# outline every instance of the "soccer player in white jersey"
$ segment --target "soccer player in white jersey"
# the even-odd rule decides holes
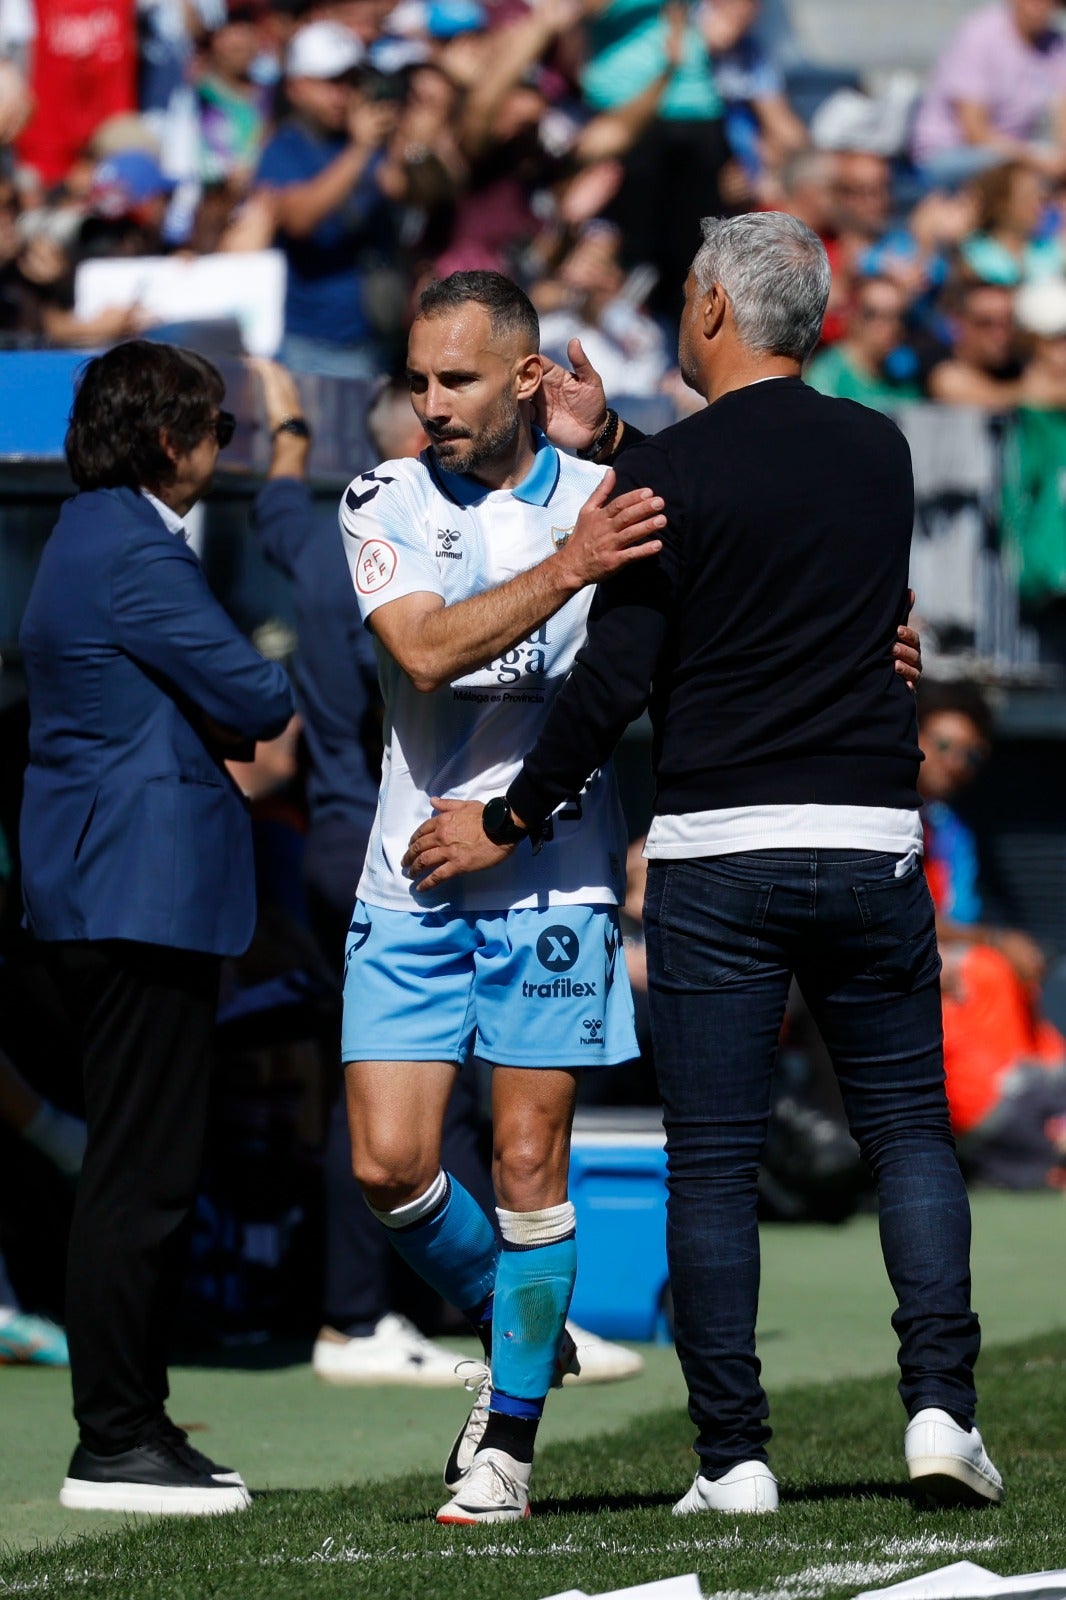
[[[535,1432],[557,1364],[576,1268],[573,1207],[567,1200],[569,1141],[579,1066],[616,1064],[638,1054],[615,909],[624,892],[625,837],[612,775],[602,770],[555,818],[552,849],[510,851],[506,816],[485,822],[499,829],[500,867],[440,893],[421,894],[401,868],[409,837],[428,810],[507,789],[583,642],[593,585],[627,563],[659,550],[663,502],[640,489],[607,504],[614,474],[560,454],[532,424],[542,374],[536,313],[522,290],[497,273],[455,273],[424,292],[409,340],[408,375],[414,409],[432,445],[416,460],[389,461],[353,481],[341,502],[341,525],[355,589],[378,653],[386,711],[386,747],[380,796],[348,941],[342,1045],[355,1176],[400,1254],[477,1327],[491,1362],[491,1396],[480,1397],[450,1456],[444,1479],[453,1496],[437,1515],[446,1524],[512,1520],[527,1515]],[[478,1205],[440,1166],[441,1121],[458,1067],[475,1053],[493,1063],[494,1180],[503,1250]]]

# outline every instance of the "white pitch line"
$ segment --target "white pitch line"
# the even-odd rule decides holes
[[[862,1588],[901,1575],[914,1565],[934,1557],[971,1555],[993,1551],[1002,1541],[994,1536],[975,1538],[932,1534],[920,1537],[892,1537],[861,1547],[865,1560],[848,1559],[853,1548],[851,1541],[827,1541],[824,1551],[834,1559],[777,1576],[770,1591],[723,1590],[712,1593],[705,1600],[819,1600],[832,1588],[856,1586]],[[500,1540],[474,1545],[449,1543],[415,1552],[391,1546],[377,1551],[329,1537],[309,1556],[275,1552],[255,1563],[262,1567],[304,1566],[314,1563],[344,1563],[360,1565],[511,1558],[605,1555],[620,1557],[648,1555],[647,1547],[615,1540],[577,1541],[574,1535],[539,1547]],[[55,1573],[10,1582],[0,1579],[1,1594],[57,1593],[57,1585],[79,1586],[109,1574],[67,1566]],[[720,1554],[743,1546],[739,1527],[712,1537],[680,1537],[656,1546],[664,1557]],[[809,1540],[776,1533],[768,1537],[763,1548],[782,1557],[809,1549]],[[109,1576],[118,1579],[117,1568]]]

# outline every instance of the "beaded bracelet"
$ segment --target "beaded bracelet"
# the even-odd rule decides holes
[[[591,445],[583,449],[578,449],[576,453],[579,459],[587,461],[595,461],[613,440],[617,431],[619,420],[618,413],[611,408],[607,408],[605,421]]]

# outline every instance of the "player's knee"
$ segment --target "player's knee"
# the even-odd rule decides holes
[[[428,1161],[416,1152],[381,1153],[369,1151],[354,1151],[353,1156],[353,1174],[366,1200],[375,1210],[391,1211],[409,1203],[422,1195],[433,1181],[439,1169],[438,1161]]]
[[[567,1197],[567,1165],[566,1152],[536,1139],[527,1137],[510,1141],[495,1151],[494,1178],[498,1202],[505,1210],[522,1211],[536,1210],[562,1203]]]

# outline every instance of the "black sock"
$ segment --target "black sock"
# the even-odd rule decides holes
[[[478,1448],[478,1453],[489,1448],[502,1450],[516,1460],[527,1464],[532,1463],[536,1436],[540,1418],[521,1418],[490,1410],[486,1429]]]
[[[491,1317],[475,1324],[475,1331],[480,1342],[487,1362],[491,1361],[492,1347],[492,1336],[493,1322]]]

